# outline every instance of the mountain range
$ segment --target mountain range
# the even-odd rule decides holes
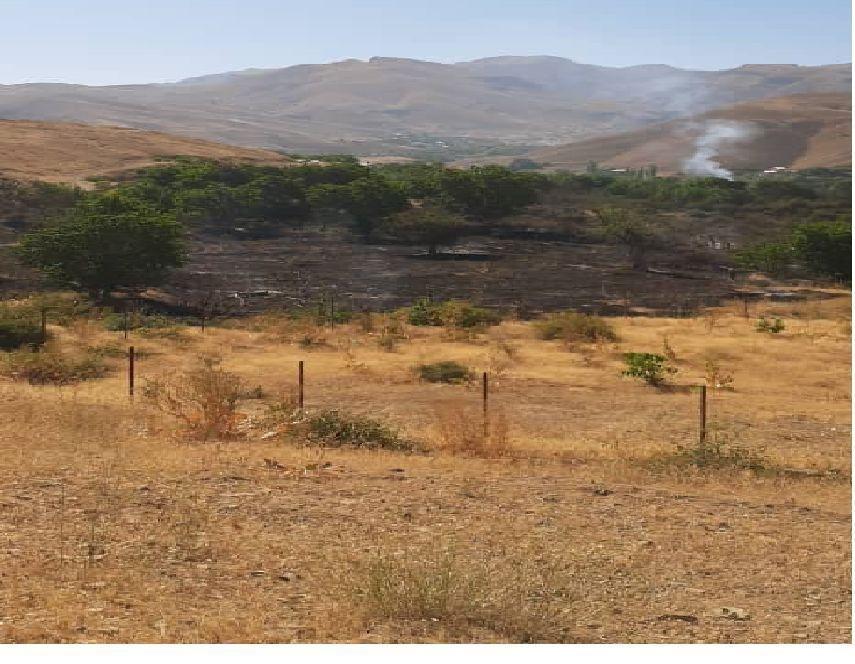
[[[710,147],[709,158],[728,169],[766,169],[778,166],[799,169],[818,167],[847,166],[851,164],[851,95],[847,93],[818,93],[793,95],[756,100],[717,109],[695,116],[652,125],[641,129],[533,151],[528,157],[546,166],[578,171],[591,162],[597,162],[601,167],[636,168],[656,164],[661,174],[670,174],[691,169],[690,159],[704,148]],[[722,138],[711,142],[709,137],[719,130]]]
[[[421,156],[428,149],[439,154],[486,146],[524,147],[549,146],[628,131],[748,101],[795,94],[851,92],[851,65],[803,66],[778,64],[745,66],[721,71],[684,70],[661,64],[619,68],[590,65],[552,56],[523,57],[505,56],[451,64],[387,57],[261,70],[256,69],[191,78],[174,83],[96,87],[70,84],[40,83],[0,86],[0,118],[114,125],[289,152],[340,152]]]

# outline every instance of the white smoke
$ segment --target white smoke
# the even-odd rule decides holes
[[[721,149],[729,144],[737,143],[750,137],[755,133],[752,124],[742,122],[718,120],[709,120],[702,127],[700,135],[695,140],[695,151],[692,156],[683,161],[682,168],[684,172],[692,175],[709,176],[733,180],[733,173],[719,163],[716,159]]]

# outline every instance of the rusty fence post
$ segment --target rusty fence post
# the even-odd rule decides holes
[[[699,444],[704,445],[706,441],[707,425],[707,390],[706,385],[700,385],[699,388],[698,414],[699,418],[698,422],[699,426]]]
[[[304,361],[300,360],[298,364],[298,408],[302,414],[304,407]]]
[[[135,351],[134,346],[129,346],[128,357],[128,385],[129,397],[132,401],[134,397],[135,375]]]
[[[489,391],[488,374],[485,370],[482,375],[482,404],[483,426],[484,438],[487,438],[489,434],[489,414],[488,405]]]

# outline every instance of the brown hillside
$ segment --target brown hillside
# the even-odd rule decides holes
[[[244,148],[161,133],[111,126],[100,126],[70,123],[0,120],[0,177],[23,180],[37,180],[82,184],[87,177],[111,175],[154,164],[159,157],[182,155],[265,164],[285,164],[289,159],[271,151]]]
[[[696,139],[708,121],[721,120],[743,123],[751,130],[751,137],[723,147],[717,159],[727,168],[767,168],[773,166],[786,166],[796,168],[847,166],[851,163],[851,99],[846,93],[796,95],[765,99],[718,109],[684,120],[667,122],[639,130],[533,151],[531,158],[557,168],[582,169],[589,161],[596,161],[602,166],[635,168],[653,163],[664,173],[673,173],[681,170],[682,162],[694,152]]]

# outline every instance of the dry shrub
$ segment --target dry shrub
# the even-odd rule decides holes
[[[733,375],[724,368],[719,360],[716,357],[710,356],[705,361],[705,379],[706,385],[714,389],[721,389],[732,390],[734,380]]]
[[[573,575],[557,558],[523,552],[510,556],[484,552],[473,552],[467,557],[450,550],[412,549],[408,551],[380,552],[358,566],[347,583],[345,593],[359,617],[368,622],[374,620],[402,620],[427,621],[466,638],[473,628],[490,630],[506,640],[523,643],[572,641],[570,608],[579,592]]]
[[[14,380],[25,382],[35,385],[68,385],[105,376],[108,370],[100,354],[89,352],[66,354],[54,349],[47,349],[41,352],[18,351],[6,354],[0,363],[0,373]]]
[[[663,335],[662,340],[662,355],[670,362],[676,362],[678,358],[676,352],[670,343],[669,339],[667,335]]]
[[[498,458],[510,455],[509,429],[507,418],[503,410],[494,407],[489,410],[486,423],[481,409],[451,403],[438,405],[434,412],[434,421],[439,447],[442,451],[455,455],[485,458]]]
[[[202,357],[197,368],[149,380],[144,387],[143,394],[159,408],[180,420],[187,435],[195,440],[222,439],[232,439],[242,436],[239,426],[245,419],[245,415],[237,411],[238,401],[247,391],[240,377],[221,368],[219,358]]]
[[[488,352],[488,370],[491,375],[501,379],[517,361],[518,351],[517,347],[507,339],[501,336],[493,337],[493,342]]]
[[[442,361],[433,363],[420,365],[415,368],[415,372],[421,380],[428,382],[435,383],[461,384],[469,381],[475,376],[466,366],[454,361]]]
[[[390,352],[394,352],[400,343],[409,340],[401,313],[397,314],[383,314],[378,317],[378,326],[380,330],[378,345],[385,351]]]

